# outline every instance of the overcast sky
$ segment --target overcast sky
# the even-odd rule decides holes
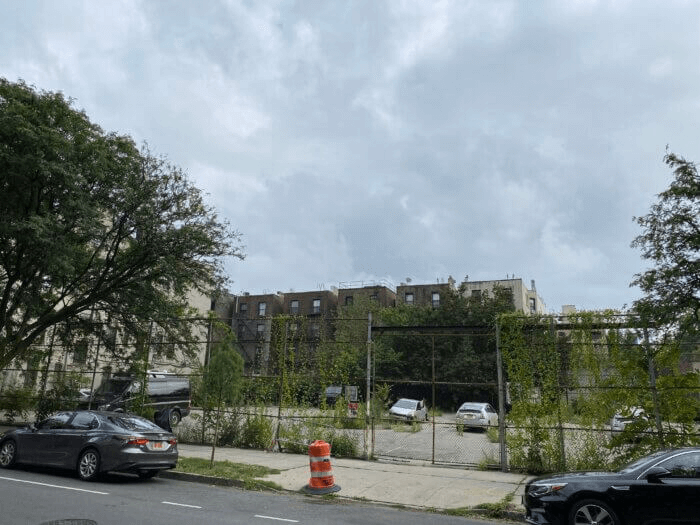
[[[502,279],[513,275],[535,285],[551,312],[571,303],[582,309],[621,308],[640,296],[628,283],[647,265],[629,244],[640,232],[632,217],[646,214],[673,176],[663,162],[664,148],[700,162],[700,4],[697,0],[423,1],[261,1],[122,1],[0,0],[0,77],[22,79],[42,90],[63,92],[105,130],[128,134],[185,169],[222,216],[242,233],[247,259],[226,262],[232,292],[308,291],[356,281],[425,284],[439,281]]]

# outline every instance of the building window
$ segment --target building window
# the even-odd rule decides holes
[[[531,315],[536,313],[536,299],[534,298],[530,298],[529,301],[529,305]]]
[[[77,364],[85,364],[87,360],[88,348],[88,342],[85,338],[76,343],[73,349],[73,362]]]
[[[264,323],[261,323],[257,324],[257,335],[258,339],[263,339],[265,332],[265,325]]]
[[[239,313],[242,314],[247,314],[248,310],[248,306],[247,303],[241,303],[239,306]]]
[[[319,299],[314,299],[312,303],[312,308],[311,313],[314,314],[319,314],[321,311],[321,300]]]
[[[412,292],[406,292],[404,298],[404,300],[405,304],[409,305],[413,305],[414,303],[414,293]]]
[[[375,292],[375,294],[371,294],[369,298],[371,302],[372,301],[378,301],[378,296]]]
[[[311,323],[310,328],[310,335],[312,339],[318,339],[320,335],[320,328],[319,323]]]
[[[258,315],[261,316],[261,317],[266,315],[266,302],[261,302],[259,303],[258,304]]]
[[[299,300],[290,300],[290,313],[293,314],[298,314],[299,312],[299,307],[300,305]]]
[[[432,307],[436,308],[440,306],[440,296],[439,292],[432,292],[431,297]]]
[[[482,291],[480,290],[472,290],[471,292],[471,296],[476,299],[480,299],[481,297]]]
[[[353,296],[351,295],[349,295],[345,297],[344,305],[349,306],[353,304]]]

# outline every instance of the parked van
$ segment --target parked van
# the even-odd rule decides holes
[[[170,426],[176,426],[182,418],[188,415],[191,409],[190,386],[189,378],[164,372],[148,371],[147,376],[146,395],[145,406],[153,408],[157,412],[170,410]],[[99,410],[118,411],[129,411],[133,399],[142,393],[141,383],[142,379],[131,376],[116,375],[104,381],[95,391],[90,403]]]

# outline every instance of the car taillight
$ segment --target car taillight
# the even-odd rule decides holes
[[[168,441],[171,446],[175,446],[177,443],[177,439],[173,438]]]
[[[128,445],[132,445],[139,446],[147,445],[149,441],[148,439],[142,438],[130,437],[132,438],[127,438],[126,444]]]

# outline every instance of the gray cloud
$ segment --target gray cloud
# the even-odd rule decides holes
[[[234,291],[313,289],[345,281],[379,279],[433,282],[438,278],[500,279],[509,274],[536,280],[538,290],[553,311],[566,303],[585,308],[622,307],[637,296],[627,285],[645,265],[629,244],[638,232],[631,217],[644,214],[671,177],[661,162],[666,144],[685,157],[698,159],[698,25],[700,6],[696,2],[606,1],[585,0],[527,3],[511,1],[369,2],[178,2],[137,1],[114,3],[34,0],[20,3],[0,0],[0,76],[68,94],[104,129],[130,134],[185,168],[225,218],[244,234],[249,258],[228,264]]]

